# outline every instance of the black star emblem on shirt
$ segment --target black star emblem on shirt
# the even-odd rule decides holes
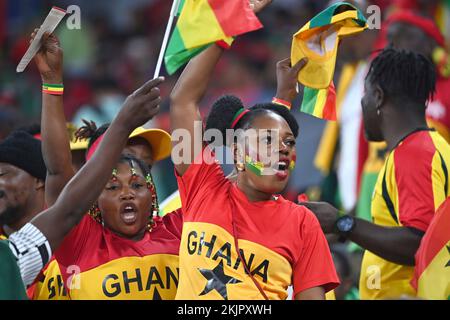
[[[229,284],[234,284],[242,282],[234,278],[226,275],[224,272],[223,263],[222,259],[217,266],[213,270],[203,269],[198,269],[203,276],[208,280],[206,285],[202,292],[199,295],[201,296],[206,294],[213,290],[215,290],[221,295],[224,300],[228,300],[227,290],[226,285]]]

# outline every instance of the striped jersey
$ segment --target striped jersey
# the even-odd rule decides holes
[[[389,154],[379,174],[372,198],[371,210],[373,222],[378,225],[390,227],[409,227],[420,232],[426,231],[436,211],[439,207],[450,194],[449,186],[450,146],[434,129],[423,128],[411,133],[398,144]],[[374,299],[397,298],[403,295],[415,295],[414,291],[410,284],[414,268],[393,263],[383,259],[369,251],[366,251],[363,259],[360,280],[360,289],[361,299]]]

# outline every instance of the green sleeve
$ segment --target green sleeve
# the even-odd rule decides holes
[[[0,243],[0,300],[23,300],[27,299],[25,288],[21,276],[20,271],[15,258],[9,247],[8,241],[2,240]]]

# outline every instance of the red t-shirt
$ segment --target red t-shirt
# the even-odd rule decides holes
[[[250,272],[270,299],[287,299],[287,287],[293,283],[294,295],[308,288],[323,286],[327,292],[336,287],[339,283],[326,239],[314,214],[304,207],[295,204],[279,196],[274,200],[251,203],[235,184],[225,178],[220,166],[215,161],[214,154],[206,146],[204,160],[191,165],[182,177],[177,176],[182,203],[184,219],[182,238],[180,248],[180,280],[176,299],[262,299],[263,297],[250,277],[245,272],[235,246],[232,220],[234,220],[237,232],[238,244],[243,259],[247,262]]]
[[[182,215],[180,209],[155,220],[156,225],[151,232],[146,232],[142,240],[136,242],[118,236],[94,220],[90,216],[86,215],[64,240],[52,259],[38,278],[32,290],[28,290],[30,297],[34,299],[162,299],[174,299],[176,293],[179,275],[178,264],[178,255],[182,226]]]

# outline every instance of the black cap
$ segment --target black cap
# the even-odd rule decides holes
[[[44,181],[46,177],[46,167],[43,158],[41,148],[41,141],[35,138],[30,134],[24,131],[18,130],[10,134],[4,141],[0,143],[0,163],[7,163],[17,167],[27,172],[32,176]]]

